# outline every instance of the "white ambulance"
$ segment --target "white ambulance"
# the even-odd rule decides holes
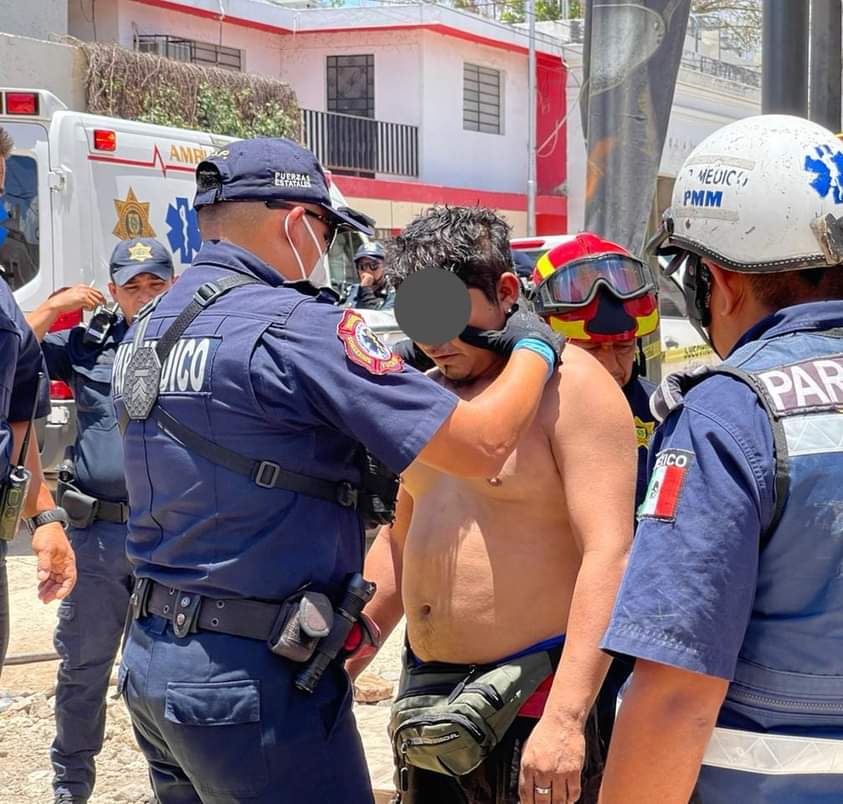
[[[8,160],[4,195],[0,197],[0,266],[22,309],[29,312],[58,288],[88,282],[107,294],[109,256],[119,240],[134,237],[156,237],[171,249],[178,272],[190,265],[201,243],[196,214],[192,207],[195,165],[232,139],[217,135],[71,111],[51,93],[39,90],[0,87],[0,124],[14,139],[14,150]],[[44,441],[44,465],[52,465],[73,437],[74,417],[70,390],[62,383],[51,383],[53,410],[48,419]],[[350,233],[338,238],[330,254],[331,274],[339,278],[348,274],[357,241]],[[81,314],[70,314],[57,321],[56,330],[80,323]],[[346,205],[334,184],[331,188],[334,205]]]

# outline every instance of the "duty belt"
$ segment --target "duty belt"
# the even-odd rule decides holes
[[[130,601],[133,619],[139,619],[149,615],[157,615],[171,621],[175,635],[181,638],[201,630],[265,641],[270,641],[278,627],[282,615],[287,609],[286,601],[278,604],[246,599],[217,599],[206,597],[200,594],[180,591],[147,578],[138,578]]]
[[[110,522],[124,524],[128,521],[128,507],[127,503],[121,502],[114,502],[98,499],[96,507],[95,516],[95,520],[104,520]]]
[[[71,483],[59,480],[57,484],[57,504],[65,508],[70,519],[70,524],[76,527],[87,527],[95,521],[100,520],[121,524],[125,524],[128,520],[129,508],[127,503],[123,501],[110,501],[97,498],[83,492]],[[84,518],[84,522],[77,521],[80,517]],[[64,498],[70,493],[69,499]]]

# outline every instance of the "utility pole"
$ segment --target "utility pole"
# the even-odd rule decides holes
[[[789,114],[808,117],[808,90],[809,2],[802,0],[796,2],[777,0],[763,0],[762,23],[762,114]],[[837,42],[830,45],[840,50],[840,42],[839,36]]]
[[[526,0],[526,14],[528,18],[529,45],[528,60],[528,146],[527,199],[527,236],[534,236],[536,232],[536,127],[536,53],[535,30],[535,0]]]
[[[810,11],[810,119],[838,133],[841,127],[841,34],[841,0],[811,0]]]

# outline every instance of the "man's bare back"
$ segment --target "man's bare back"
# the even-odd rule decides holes
[[[411,648],[420,659],[459,663],[489,663],[564,632],[582,555],[570,523],[564,487],[558,466],[558,428],[582,426],[583,422],[564,422],[566,395],[588,393],[582,386],[595,370],[591,358],[574,348],[566,351],[565,364],[548,384],[537,417],[497,477],[485,479],[458,479],[417,464],[404,475],[404,489],[412,498],[412,517],[404,544],[401,586]],[[435,378],[466,400],[481,392],[493,378],[489,377],[467,384],[456,384],[435,373]]]

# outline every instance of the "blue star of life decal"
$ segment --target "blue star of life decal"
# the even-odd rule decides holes
[[[177,197],[174,204],[169,205],[166,217],[166,222],[170,228],[167,236],[172,252],[177,252],[182,263],[187,264],[191,263],[202,242],[198,224],[197,213],[186,197]]]
[[[843,151],[833,151],[827,144],[814,149],[815,156],[810,153],[806,154],[804,162],[804,169],[815,175],[809,184],[821,198],[826,198],[831,191],[834,203],[838,204],[843,203]]]
[[[0,248],[3,244],[8,235],[8,231],[4,223],[9,217],[4,205],[0,201]]]

